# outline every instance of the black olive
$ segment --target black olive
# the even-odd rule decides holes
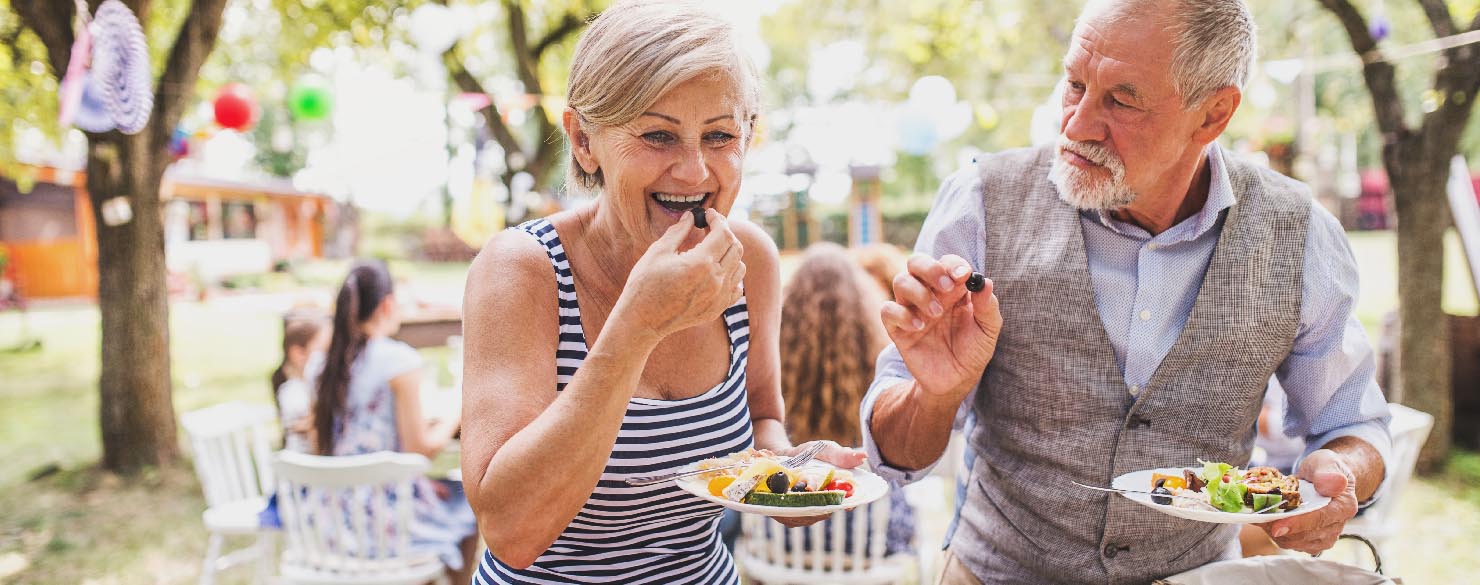
[[[1163,488],[1166,481],[1166,478],[1161,478],[1156,480],[1154,488]]]
[[[807,491],[808,485],[807,481],[805,479],[801,479],[796,482],[790,489],[791,492],[803,492]]]
[[[973,272],[966,281],[966,288],[973,293],[982,291],[985,288],[986,280],[984,275],[978,272]]]
[[[773,493],[779,494],[786,493],[789,487],[789,478],[785,472],[778,471],[767,477],[766,482],[767,488]]]
[[[1170,505],[1172,502],[1172,494],[1169,489],[1159,486],[1152,490],[1152,496],[1151,498],[1154,503],[1162,505]]]
[[[701,205],[690,209],[694,217],[695,227],[702,229],[708,229],[706,213],[705,210]]]

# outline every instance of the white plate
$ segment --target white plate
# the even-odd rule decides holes
[[[707,480],[702,480],[697,476],[675,480],[679,488],[703,499],[743,513],[749,513],[775,517],[797,517],[827,515],[873,502],[886,495],[889,489],[888,483],[878,476],[862,468],[850,469],[853,476],[854,490],[853,495],[845,499],[842,504],[830,506],[788,507],[766,506],[740,503],[711,495],[708,491]]]
[[[1295,510],[1276,513],[1255,514],[1251,513],[1234,513],[1202,509],[1184,508],[1153,503],[1149,494],[1120,494],[1131,500],[1169,515],[1196,521],[1221,524],[1239,524],[1262,523],[1300,515],[1322,508],[1329,503],[1330,497],[1320,495],[1312,484],[1304,480],[1299,480],[1301,503]],[[1152,488],[1151,478],[1153,473],[1179,476],[1183,474],[1184,467],[1174,467],[1131,472],[1113,479],[1112,487],[1127,490],[1148,491]]]

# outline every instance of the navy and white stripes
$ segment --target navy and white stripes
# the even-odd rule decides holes
[[[744,297],[723,313],[731,340],[730,370],[725,380],[702,394],[683,400],[631,399],[610,458],[590,499],[550,548],[525,570],[511,569],[487,552],[473,580],[476,585],[515,583],[739,583],[731,558],[719,539],[717,525],[722,508],[681,491],[671,483],[637,487],[625,485],[624,478],[664,471],[711,457],[721,456],[750,447],[754,441],[744,386],[749,342],[749,324]],[[570,267],[554,227],[546,220],[535,220],[518,227],[543,242],[556,272],[559,301],[560,337],[557,352],[557,389],[564,390],[585,358],[587,348]]]

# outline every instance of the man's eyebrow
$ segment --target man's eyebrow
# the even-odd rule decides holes
[[[1114,86],[1111,91],[1117,93],[1122,93],[1127,95],[1134,100],[1140,100],[1141,96],[1136,86],[1131,83],[1121,83]]]

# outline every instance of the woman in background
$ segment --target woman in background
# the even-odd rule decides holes
[[[390,338],[400,327],[400,316],[389,271],[381,261],[357,262],[338,291],[330,344],[317,379],[317,400],[313,411],[318,455],[346,456],[385,451],[416,453],[432,459],[448,445],[461,424],[459,415],[433,422],[422,417],[420,394],[422,359],[412,347]],[[436,553],[449,570],[449,576],[456,583],[468,583],[476,539],[476,520],[461,490],[422,479],[414,486],[415,516],[411,532],[412,547]]]

